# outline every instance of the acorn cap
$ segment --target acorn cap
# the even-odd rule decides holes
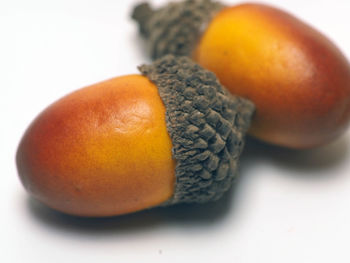
[[[219,199],[230,187],[237,174],[238,161],[244,145],[244,136],[249,126],[255,108],[253,103],[246,99],[231,95],[219,82],[213,73],[200,67],[187,57],[175,57],[170,54],[157,60],[150,65],[144,65],[139,67],[140,72],[151,80],[158,88],[160,96],[166,108],[166,125],[173,144],[172,155],[177,162],[175,171],[176,181],[174,195],[165,205],[185,202],[189,203],[196,202],[201,203]]]
[[[171,3],[157,10],[153,10],[148,3],[141,3],[135,7],[132,14],[132,18],[138,22],[139,26],[140,32],[147,40],[152,58],[155,59],[167,54],[172,54],[180,56],[189,56],[203,31],[216,13],[222,9],[225,5],[209,0],[186,0],[181,2]]]

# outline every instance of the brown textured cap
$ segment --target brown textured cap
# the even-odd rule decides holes
[[[244,145],[244,135],[249,127],[254,109],[254,104],[248,100],[230,94],[218,81],[215,75],[211,72],[202,68],[187,57],[175,57],[169,54],[157,60],[150,65],[139,66],[140,71],[158,86],[160,96],[166,107],[166,125],[173,144],[173,156],[176,161],[176,184],[173,197],[166,204],[198,202],[200,203],[219,199],[230,187],[237,173],[238,161]]]
[[[167,54],[172,54],[180,56],[188,56],[190,55],[202,32],[215,14],[223,7],[223,5],[209,0],[186,0],[181,2],[171,3],[157,10],[153,10],[148,3],[142,3],[135,7],[132,16],[139,24],[140,32],[147,40],[152,58],[155,59]]]

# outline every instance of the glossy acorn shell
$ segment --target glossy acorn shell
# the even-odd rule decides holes
[[[21,180],[27,191],[37,199],[55,209],[70,214],[82,216],[110,216],[133,212],[161,204],[167,200],[173,195],[175,179],[175,162],[172,158],[172,143],[166,128],[165,117],[165,107],[158,93],[157,87],[145,77],[140,75],[130,75],[109,80],[79,90],[68,95],[54,103],[41,113],[32,123],[21,140],[17,154],[17,166]]]
[[[329,39],[313,28],[290,14],[270,6],[259,4],[243,4],[235,6],[223,8],[211,21],[201,37],[193,52],[194,60],[202,66],[214,72],[222,83],[234,94],[250,99],[256,104],[256,113],[249,133],[263,141],[291,148],[308,148],[324,144],[329,142],[343,133],[349,125],[350,117],[350,64],[340,51]]]

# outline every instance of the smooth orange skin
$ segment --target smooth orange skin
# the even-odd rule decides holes
[[[243,4],[237,6],[225,8],[215,16],[203,34],[200,41],[194,51],[193,56],[198,63],[215,73],[223,84],[233,93],[251,99],[256,105],[256,113],[249,133],[261,140],[270,143],[291,148],[308,148],[327,143],[344,132],[349,124],[350,116],[350,64],[336,46],[323,35],[293,16],[283,11],[266,5],[256,4]]]
[[[158,205],[167,200],[173,195],[175,175],[175,162],[171,155],[172,143],[166,128],[165,117],[165,108],[159,96],[157,87],[145,77],[138,75],[130,75],[113,79],[81,89],[65,97],[51,105],[35,119],[26,132],[19,146],[17,154],[17,164],[19,175],[27,191],[40,201],[53,208],[62,212],[75,215],[97,217],[118,215],[133,212]]]

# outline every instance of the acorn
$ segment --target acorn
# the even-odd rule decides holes
[[[157,10],[153,10],[147,3],[143,3],[134,8],[133,17],[139,24],[141,33],[147,40],[151,56],[155,58],[167,54],[190,56],[197,63],[215,73],[219,80],[232,93],[251,100],[256,104],[256,111],[249,134],[265,142],[290,148],[299,149],[309,148],[328,143],[345,132],[350,122],[350,64],[343,54],[330,40],[315,29],[285,11],[263,4],[243,4],[228,6],[208,0],[187,0],[181,2],[171,3]]]
[[[244,135],[249,126],[255,106],[248,100],[230,94],[217,80],[214,74],[202,68],[186,57],[176,57],[168,55],[149,65],[139,66],[142,75],[130,75],[114,78],[76,91],[62,98],[48,107],[34,120],[25,133],[18,148],[16,159],[19,176],[26,190],[36,199],[56,210],[73,215],[95,217],[120,215],[158,206],[170,205],[180,203],[201,203],[219,199],[230,187],[237,175],[238,160],[244,145]]]

